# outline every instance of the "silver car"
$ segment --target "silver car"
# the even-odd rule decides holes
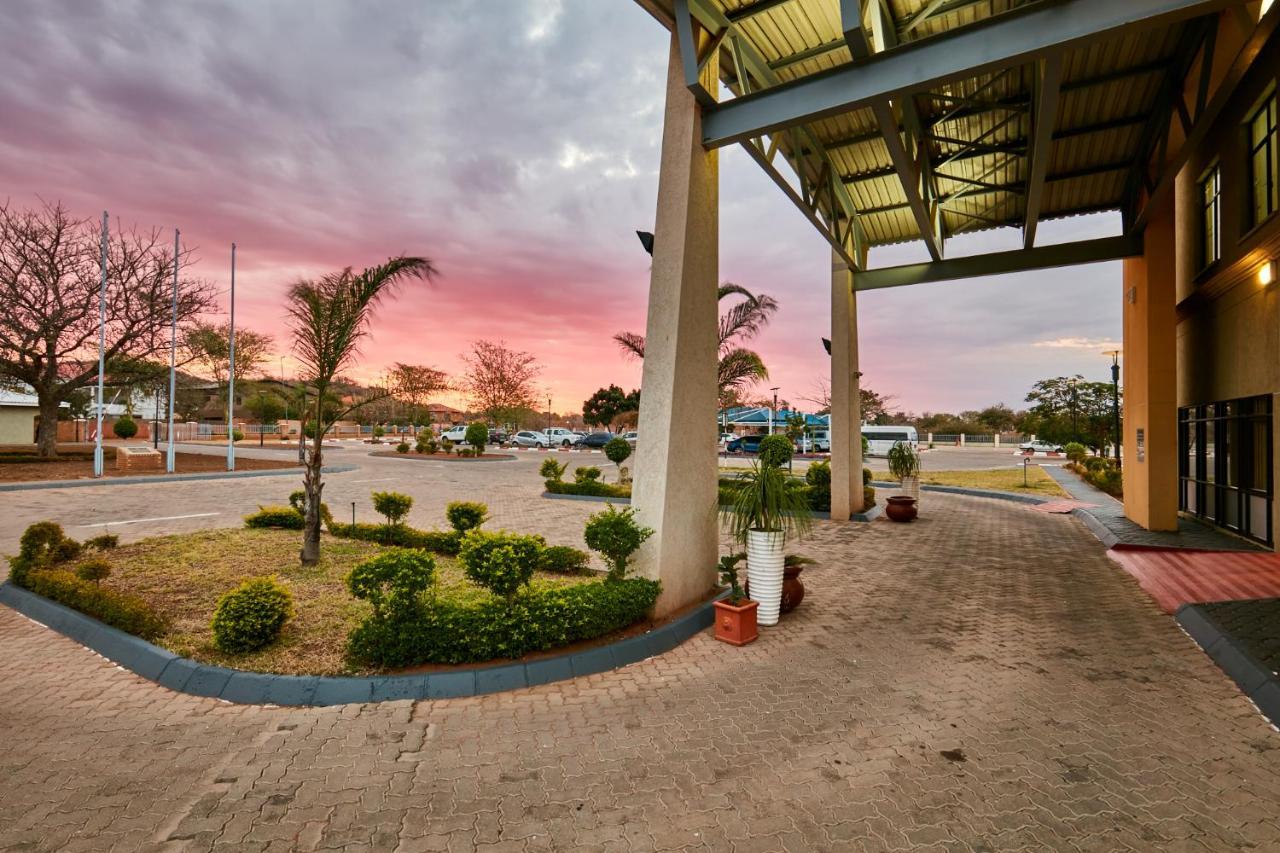
[[[516,433],[512,440],[515,445],[521,447],[546,448],[550,447],[550,442],[547,436],[543,432],[529,431],[521,431]]]

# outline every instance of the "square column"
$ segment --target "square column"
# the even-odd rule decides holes
[[[1123,346],[1124,436],[1122,441],[1124,508],[1127,518],[1149,530],[1176,531],[1178,520],[1177,400],[1176,395],[1176,261],[1174,193],[1149,220],[1144,235],[1144,255],[1123,260]]]
[[[847,521],[851,515],[863,510],[861,422],[856,299],[853,272],[839,253],[832,251],[831,303],[831,391],[830,395],[831,483],[831,519]]]
[[[633,496],[639,522],[656,531],[637,554],[636,568],[644,576],[661,580],[663,589],[654,612],[661,617],[702,597],[717,583],[718,535],[717,517],[718,443],[718,154],[702,147],[702,111],[686,84],[677,37],[673,32],[670,51],[644,361]],[[716,92],[718,71],[714,54],[704,66],[702,77],[705,89]]]

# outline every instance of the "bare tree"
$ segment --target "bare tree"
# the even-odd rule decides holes
[[[55,456],[59,405],[96,380],[99,327],[100,228],[90,220],[73,218],[61,204],[45,205],[38,209],[19,210],[0,204],[0,375],[29,385],[37,396],[40,419],[37,441],[40,456]],[[105,354],[108,361],[139,360],[168,352],[174,263],[172,247],[164,243],[158,230],[143,232],[118,226],[108,241]],[[207,282],[189,278],[179,278],[178,321],[184,325],[213,304],[213,291]],[[180,268],[190,262],[190,250],[179,253]]]
[[[462,384],[472,409],[496,424],[514,420],[521,410],[537,408],[534,381],[541,369],[532,354],[509,349],[504,343],[480,340],[473,343],[471,352],[460,356],[467,366]]]
[[[396,362],[390,370],[388,384],[396,389],[396,398],[410,407],[410,419],[416,427],[420,409],[428,404],[433,396],[450,388],[446,373],[435,368],[423,365],[413,365]]]
[[[384,264],[355,273],[350,267],[314,280],[299,280],[289,289],[287,310],[292,322],[295,353],[302,369],[302,377],[312,398],[304,412],[303,429],[305,434],[308,418],[314,426],[311,451],[307,454],[304,480],[305,502],[304,538],[300,558],[302,565],[314,565],[320,558],[323,437],[330,425],[373,399],[355,399],[343,407],[326,406],[340,372],[354,362],[361,341],[367,333],[374,309],[406,278],[431,278],[436,269],[429,259],[418,257],[394,257]]]

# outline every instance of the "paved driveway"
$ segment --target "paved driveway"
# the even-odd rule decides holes
[[[1280,738],[1217,669],[1104,553],[1079,522],[1001,502],[928,494],[917,524],[822,525],[801,549],[821,561],[804,573],[809,592],[801,608],[751,646],[735,650],[702,634],[669,654],[613,673],[477,699],[296,710],[236,706],[166,692],[0,607],[0,848],[106,850],[535,850],[860,850],[1219,850],[1280,848]],[[520,501],[470,466],[436,473],[412,487],[423,504],[464,496],[487,498],[505,522],[529,521],[568,534],[588,509],[572,502]],[[333,489],[331,500],[355,494],[385,468],[371,464]],[[168,491],[158,514],[176,514],[190,487]],[[235,513],[256,499],[227,489],[217,493]],[[434,508],[415,508],[415,523],[436,517]]]

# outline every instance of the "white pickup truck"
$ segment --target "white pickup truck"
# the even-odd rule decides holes
[[[556,428],[552,427],[542,431],[547,436],[550,446],[570,447],[580,442],[583,436],[564,428]]]
[[[443,440],[447,440],[455,444],[466,444],[465,434],[467,429],[467,425],[458,425],[443,431],[440,437]]]

